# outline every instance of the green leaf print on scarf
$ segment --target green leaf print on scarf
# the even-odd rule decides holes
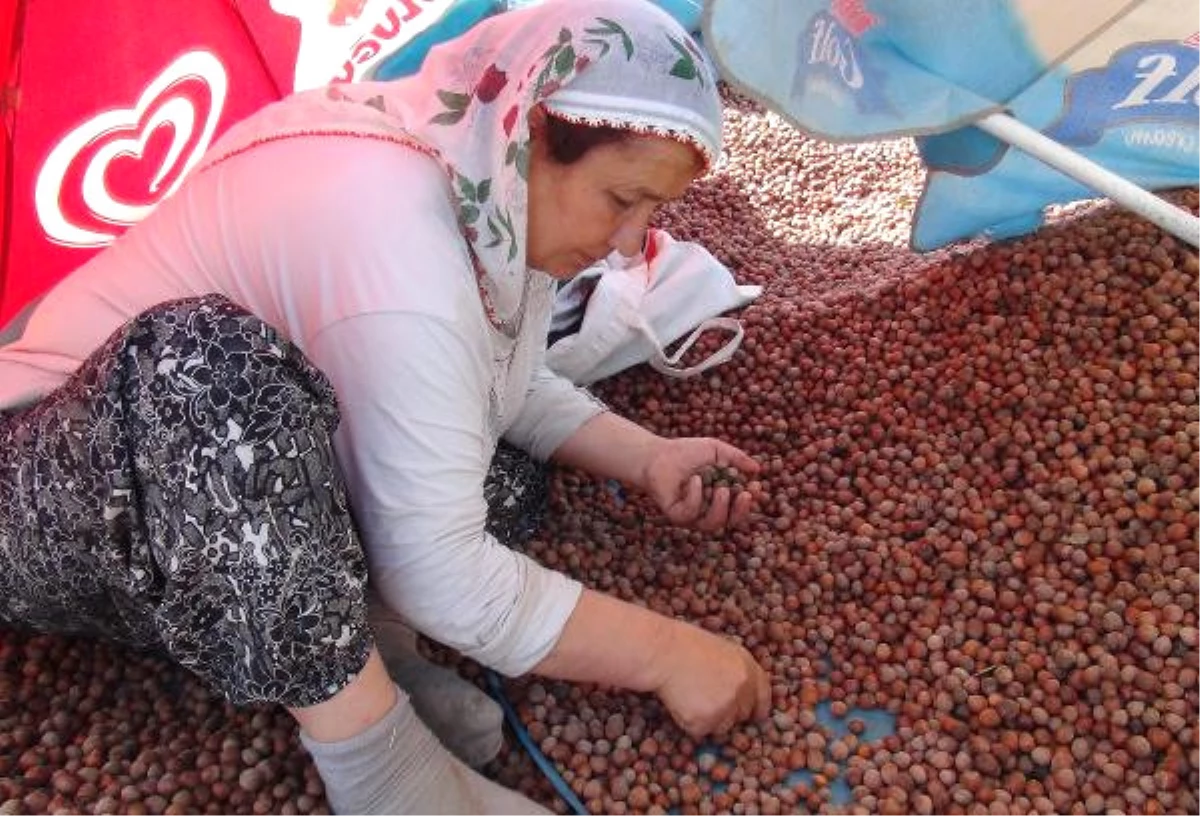
[[[572,31],[564,27],[560,32],[557,41],[542,54],[543,65],[534,82],[534,94],[536,99],[543,99],[550,95],[575,73],[583,69],[593,59],[575,48]],[[585,28],[584,32],[589,35],[583,38],[583,42],[598,49],[595,59],[604,58],[612,48],[610,40],[619,39],[627,60],[633,59],[634,47],[632,39],[619,24],[606,18],[595,18],[599,25]]]
[[[507,210],[497,209],[495,215],[488,215],[486,222],[489,233],[490,239],[485,248],[494,248],[507,240],[509,244],[508,261],[515,259],[517,248],[515,230],[512,224],[511,216]]]
[[[575,52],[571,45],[568,44],[559,51],[555,58],[554,70],[557,75],[564,76],[574,68],[575,58]]]
[[[508,75],[494,64],[488,65],[473,88],[467,93],[442,89],[437,90],[437,97],[447,109],[431,118],[431,123],[442,125],[452,125],[458,123],[465,115],[473,100],[477,100],[482,104],[488,104],[494,101],[508,83]]]
[[[669,71],[670,75],[687,80],[697,80],[703,88],[705,84],[704,74],[697,67],[695,56],[692,51],[677,39],[668,35],[668,39],[681,56]]]
[[[446,90],[437,90],[437,96],[445,106],[447,110],[433,117],[430,122],[443,125],[452,125],[461,120],[465,114],[471,99],[470,95]]]
[[[585,42],[597,45],[601,48],[599,56],[604,57],[610,49],[609,39],[615,36],[620,38],[627,60],[632,60],[634,49],[632,40],[626,31],[617,23],[608,18],[596,17],[597,21],[601,26],[585,28],[584,32],[593,36],[585,38]]]
[[[476,225],[481,214],[481,208],[487,201],[490,195],[492,183],[492,178],[485,178],[477,182],[460,173],[453,171],[453,178],[459,192],[458,201],[458,219],[465,232],[473,236],[476,232]],[[495,246],[498,241],[498,233],[489,215],[488,224],[493,241],[489,246]]]
[[[505,157],[505,165],[515,164],[519,175],[523,179],[527,181],[529,168],[530,152],[528,141],[520,142],[513,141],[508,144]]]

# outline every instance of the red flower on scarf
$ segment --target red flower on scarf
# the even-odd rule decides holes
[[[495,99],[507,84],[508,80],[506,72],[499,70],[494,64],[488,66],[475,88],[475,95],[482,103],[490,103]]]
[[[503,128],[506,135],[511,135],[512,130],[517,118],[518,112],[518,107],[514,104],[505,115],[502,121]]]

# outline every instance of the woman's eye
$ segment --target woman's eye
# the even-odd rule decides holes
[[[635,205],[634,201],[614,193],[610,193],[610,197],[614,204],[621,210],[626,210],[631,208]]]

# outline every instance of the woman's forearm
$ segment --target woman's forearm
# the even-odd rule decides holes
[[[645,489],[647,479],[646,466],[650,459],[650,450],[661,441],[661,437],[608,410],[591,418],[561,444],[551,457],[556,463],[574,467],[604,478],[613,478],[631,487]]]
[[[538,674],[578,682],[587,682],[656,694],[678,725],[695,738],[725,730],[752,716],[766,717],[772,696],[768,677],[747,650],[730,639],[709,632],[701,628],[601,594],[585,589],[552,652],[533,669]]]
[[[647,609],[585,588],[553,651],[532,669],[534,673],[559,679],[610,685],[641,692],[655,692],[662,685],[669,670],[663,663],[670,652],[676,621]]]

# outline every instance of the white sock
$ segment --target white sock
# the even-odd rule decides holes
[[[328,801],[334,813],[377,814],[547,814],[551,812],[522,795],[494,783],[471,769],[449,752],[417,715],[404,691],[397,688],[397,703],[381,720],[353,737],[338,742],[324,743],[315,741],[302,731],[301,741],[312,756],[324,783]]]

